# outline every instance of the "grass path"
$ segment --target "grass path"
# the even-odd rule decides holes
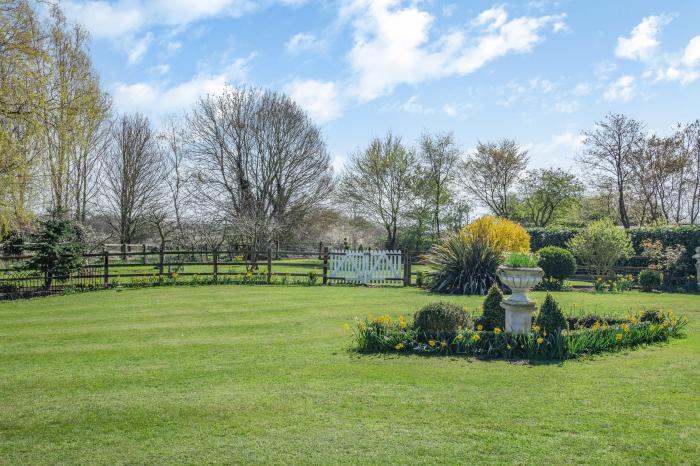
[[[416,289],[217,286],[107,291],[0,304],[0,464],[313,463],[494,463],[563,464],[695,463],[700,456],[700,296],[683,295],[556,293],[565,310],[623,314],[657,306],[689,315],[688,337],[668,344],[581,361],[535,365],[415,356],[358,356],[348,352],[350,337],[341,326],[355,316],[410,313],[435,297]],[[449,298],[473,309],[482,298]]]

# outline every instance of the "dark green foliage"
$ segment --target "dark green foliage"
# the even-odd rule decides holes
[[[644,310],[640,315],[640,321],[645,322],[650,322],[658,324],[664,321],[667,317],[661,311],[657,310]]]
[[[438,293],[473,295],[484,295],[496,280],[496,271],[500,259],[494,250],[484,241],[467,239],[463,234],[458,233],[449,235],[439,244],[433,247],[427,257],[427,264],[436,271],[430,274],[430,283],[431,291]]]
[[[82,230],[78,224],[68,219],[62,210],[51,210],[45,219],[40,222],[40,230],[33,241],[38,244],[34,249],[36,254],[27,262],[27,268],[40,270],[45,276],[45,286],[49,289],[54,279],[62,281],[68,278],[71,273],[79,270],[82,263],[85,248],[82,236]]]
[[[547,227],[545,228],[530,228],[527,230],[531,238],[531,251],[537,251],[548,246],[554,246],[562,248],[566,248],[567,243],[572,239],[579,230],[578,228],[560,227]]]
[[[463,308],[453,303],[438,302],[428,304],[419,310],[414,315],[414,328],[419,329],[427,335],[436,336],[444,334],[454,333],[463,328],[471,327],[470,317]]]
[[[638,280],[639,285],[642,290],[648,292],[655,290],[660,290],[662,286],[663,282],[663,275],[660,271],[651,269],[644,269],[639,273]]]
[[[536,324],[541,327],[541,329],[551,332],[555,332],[567,329],[568,325],[567,319],[564,316],[558,304],[550,294],[548,294],[540,308],[539,314],[536,319]]]
[[[539,265],[543,270],[545,274],[545,278],[552,278],[561,281],[565,280],[572,276],[576,271],[576,261],[572,253],[563,248],[555,246],[548,246],[536,251],[539,258]]]
[[[497,327],[503,330],[505,327],[505,311],[500,305],[503,299],[503,295],[499,287],[494,283],[489,290],[482,306],[483,311],[482,316],[478,323],[484,326],[484,329],[488,330],[492,330]]]
[[[606,316],[602,316],[594,314],[588,314],[590,315],[578,316],[572,316],[566,317],[569,329],[584,329],[593,327],[597,323],[600,325],[605,325],[610,326],[619,325],[625,322],[625,319]]]
[[[22,234],[18,231],[9,231],[2,239],[2,253],[7,256],[17,256],[22,254],[24,247],[24,239]]]

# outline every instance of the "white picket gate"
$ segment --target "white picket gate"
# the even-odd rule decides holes
[[[332,281],[341,281],[345,283],[378,283],[403,280],[403,254],[397,250],[381,250],[371,251],[349,250],[333,250],[329,252],[328,271],[328,279]]]

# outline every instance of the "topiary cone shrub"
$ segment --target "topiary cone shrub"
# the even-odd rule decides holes
[[[482,316],[479,322],[483,325],[485,330],[492,330],[497,327],[501,329],[505,329],[505,311],[500,305],[503,300],[503,295],[499,287],[494,283],[490,288],[482,306],[483,311]]]
[[[550,332],[558,332],[568,328],[568,322],[554,298],[548,293],[541,307],[535,322],[542,330],[546,330]]]

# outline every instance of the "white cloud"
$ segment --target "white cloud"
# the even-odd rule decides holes
[[[682,60],[685,65],[689,67],[693,67],[696,65],[700,64],[700,36],[695,36],[690,40],[685,49]]]
[[[447,115],[452,117],[457,116],[458,112],[456,105],[452,104],[445,104],[443,107],[443,112]]]
[[[285,45],[286,49],[290,54],[295,55],[318,47],[319,45],[318,40],[314,34],[306,32],[296,34],[289,39]]]
[[[149,32],[142,38],[132,45],[130,50],[128,53],[128,64],[132,65],[140,62],[147,50],[152,40],[152,34]]]
[[[257,8],[258,4],[251,0],[118,0],[114,2],[108,2],[93,0],[84,1],[74,0],[68,0],[61,3],[68,16],[84,25],[94,37],[116,39],[135,33],[144,28],[158,25],[177,26],[186,25],[202,19],[223,14],[231,16],[240,16]]]
[[[326,123],[340,117],[342,113],[342,109],[339,92],[335,83],[327,81],[313,80],[297,80],[287,85],[287,91],[293,100],[309,113],[311,117],[320,124]]]
[[[247,65],[253,56],[246,58],[239,58],[227,66],[220,73],[201,73],[188,81],[173,85],[161,82],[141,82],[130,84],[120,82],[115,84],[113,92],[115,105],[120,112],[140,111],[156,119],[165,114],[185,110],[195,102],[201,96],[218,93],[228,84],[244,81],[247,74]]]
[[[657,16],[652,15],[644,18],[639,24],[632,29],[629,37],[619,37],[617,41],[617,46],[615,52],[616,56],[633,60],[647,61],[651,59],[656,52],[659,42],[657,38],[664,26],[670,22],[671,18],[665,15]]]
[[[418,95],[413,95],[407,100],[403,102],[387,105],[380,107],[379,111],[401,111],[409,113],[420,114],[431,114],[435,113],[435,109],[431,107],[427,107],[421,103]]]
[[[577,111],[579,107],[579,102],[575,100],[571,100],[569,101],[558,101],[554,104],[553,109],[558,112],[563,113],[573,113]]]
[[[584,136],[569,131],[552,135],[550,140],[543,142],[526,144],[523,148],[527,149],[530,156],[532,166],[538,168],[546,168],[557,167],[568,168],[573,161],[574,155],[582,148]]]
[[[628,101],[634,96],[636,91],[635,78],[629,75],[625,75],[610,84],[604,94],[604,98],[609,101],[619,101],[624,102]]]
[[[535,44],[543,40],[541,32],[545,25],[562,20],[563,16],[521,17],[510,19],[504,7],[495,7],[484,11],[472,21],[471,35],[465,30],[451,31],[432,39],[431,32],[435,18],[427,12],[418,8],[418,3],[407,4],[398,0],[354,0],[345,5],[342,15],[350,20],[354,28],[353,40],[354,44],[348,56],[354,75],[354,92],[359,101],[368,101],[392,92],[395,86],[401,84],[416,84],[435,79],[472,73],[491,61],[511,53],[528,53]]]
[[[585,95],[590,93],[592,88],[592,84],[583,82],[575,85],[573,92],[577,95]]]

